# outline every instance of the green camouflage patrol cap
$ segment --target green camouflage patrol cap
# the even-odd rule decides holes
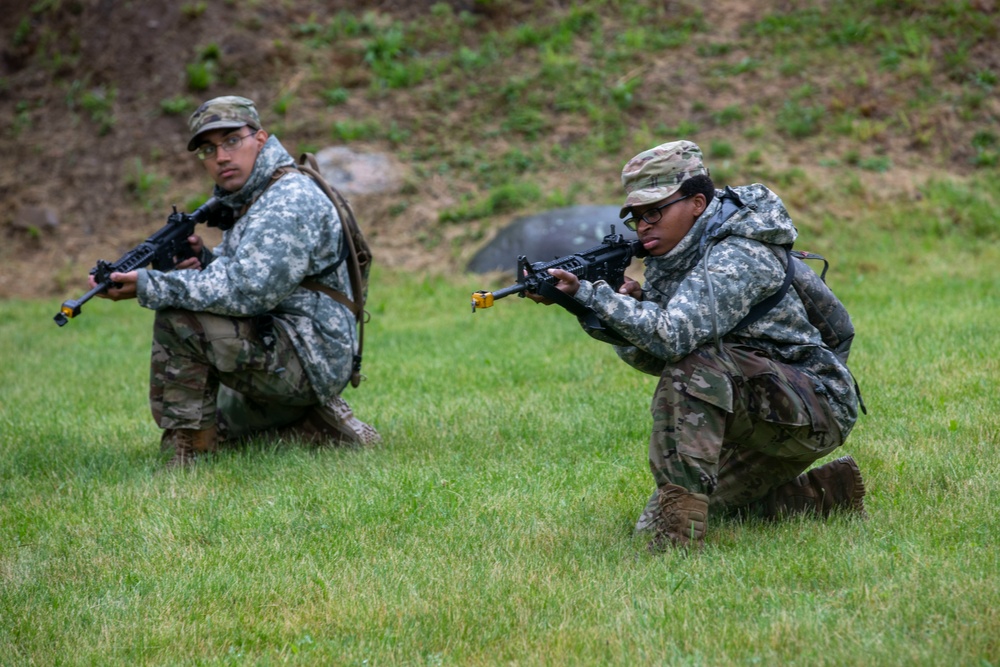
[[[221,128],[236,128],[247,125],[258,131],[261,127],[259,116],[252,100],[238,96],[222,96],[204,102],[191,116],[188,121],[191,137],[187,147],[189,151],[194,151],[198,146],[198,136],[202,133]]]
[[[682,140],[663,144],[636,155],[626,164],[622,172],[622,183],[627,195],[620,212],[620,218],[628,215],[631,208],[664,200],[679,189],[682,182],[698,175],[709,175],[709,170],[703,165],[701,149],[692,141]]]

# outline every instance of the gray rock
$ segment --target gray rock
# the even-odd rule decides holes
[[[12,222],[12,226],[17,230],[38,232],[45,231],[52,231],[59,227],[60,222],[58,215],[54,209],[44,206],[25,206],[18,211]]]
[[[597,245],[611,232],[611,225],[627,239],[633,239],[637,236],[623,225],[618,216],[620,206],[575,206],[551,210],[517,219],[498,233],[495,238],[477,252],[467,266],[468,271],[476,273],[488,273],[494,271],[505,271],[514,272],[519,255],[525,255],[529,262],[547,261],[570,254],[581,252]]]
[[[375,153],[357,153],[346,147],[336,146],[322,149],[315,154],[320,172],[329,183],[346,195],[361,194],[373,194],[398,191],[402,180],[399,167],[385,154]]]

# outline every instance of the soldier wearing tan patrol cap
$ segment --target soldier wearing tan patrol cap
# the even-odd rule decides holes
[[[215,183],[213,194],[228,214],[221,244],[210,252],[196,235],[188,239],[196,255],[169,272],[146,269],[110,276],[121,285],[103,295],[114,300],[137,298],[141,306],[155,310],[150,381],[150,403],[154,419],[162,429],[161,448],[169,466],[188,465],[201,455],[215,451],[219,441],[275,429],[319,443],[375,444],[381,440],[375,429],[356,418],[341,394],[353,374],[358,345],[354,314],[347,305],[352,297],[344,250],[344,230],[334,204],[308,175],[297,169],[295,161],[276,138],[264,130],[254,102],[241,96],[223,96],[206,101],[189,117],[189,148]]]
[[[212,99],[202,104],[191,116],[189,120],[189,128],[192,135],[187,147],[188,151],[195,151],[201,143],[201,135],[212,130],[223,129],[234,129],[244,127],[256,131],[261,129],[261,124],[257,110],[253,102],[247,98],[236,96],[225,96]]]
[[[622,183],[627,196],[621,210],[620,217],[625,217],[633,207],[664,201],[679,189],[683,182],[697,176],[710,176],[709,170],[702,164],[702,153],[697,145],[689,141],[679,141],[660,145],[637,155],[626,164],[622,172]]]
[[[709,513],[743,513],[772,518],[807,512],[824,516],[837,509],[863,513],[864,486],[858,465],[849,455],[803,473],[812,463],[841,447],[856,421],[859,399],[849,370],[812,324],[795,289],[788,289],[787,253],[798,234],[780,198],[761,184],[716,190],[696,143],[674,140],[638,154],[625,165],[621,177],[626,196],[620,212],[647,252],[644,285],[629,278],[617,292],[604,282],[579,281],[571,272],[552,270],[559,289],[593,311],[620,339],[589,329],[593,337],[616,343],[616,353],[634,368],[661,377],[653,396],[649,462],[657,488],[635,527],[653,534],[652,546],[701,546],[706,536]]]

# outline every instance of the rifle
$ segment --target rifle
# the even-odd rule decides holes
[[[225,227],[224,218],[229,209],[222,207],[218,199],[213,197],[190,214],[180,212],[174,207],[164,226],[113,263],[98,259],[96,266],[89,273],[94,276],[96,285],[80,298],[64,301],[54,320],[61,328],[72,318],[80,315],[83,304],[98,294],[118,285],[109,278],[113,272],[126,273],[152,264],[153,268],[160,271],[170,271],[181,261],[194,256],[187,238],[192,235],[198,223],[207,222],[209,226]]]
[[[605,236],[602,243],[587,250],[545,262],[529,263],[525,255],[518,256],[516,276],[521,280],[510,286],[493,292],[479,291],[472,294],[472,309],[491,307],[496,300],[515,294],[523,298],[526,292],[536,293],[562,306],[582,319],[589,328],[609,331],[592,310],[557,289],[558,280],[548,273],[549,269],[562,269],[574,274],[580,279],[591,281],[604,280],[616,291],[624,282],[624,273],[634,257],[643,257],[647,254],[638,239],[626,240],[623,235],[615,233],[615,228],[612,223],[609,235]]]

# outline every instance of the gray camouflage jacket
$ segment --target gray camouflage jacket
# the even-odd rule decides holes
[[[819,331],[809,323],[807,314],[795,290],[790,288],[778,304],[757,321],[736,332],[731,332],[753,306],[779,290],[785,278],[785,266],[767,244],[791,245],[798,234],[780,198],[761,184],[733,188],[745,207],[727,219],[712,237],[719,240],[712,248],[707,259],[715,305],[718,333],[723,342],[741,344],[761,349],[777,360],[791,365],[815,378],[817,391],[827,397],[845,438],[857,418],[857,398],[851,373],[822,341]],[[699,347],[714,343],[712,312],[705,276],[705,232],[721,205],[721,190],[681,242],[667,254],[659,257],[647,257],[642,302],[616,292],[607,283],[582,281],[576,300],[589,307],[632,345],[615,347],[621,359],[642,371],[659,376],[666,363],[678,361]],[[599,332],[590,334],[601,339]]]
[[[290,172],[271,184],[272,174],[280,167],[294,165],[294,160],[275,137],[270,136],[259,155],[247,183],[239,191],[230,193],[216,186],[214,195],[238,215],[245,205],[251,205],[230,230],[224,231],[221,244],[204,258],[202,271],[184,270],[166,273],[140,269],[137,288],[140,305],[152,309],[177,308],[235,317],[271,316],[290,338],[321,402],[341,392],[348,382],[357,345],[354,316],[349,309],[328,296],[299,286],[305,278],[316,276],[341,259],[342,227],[334,206],[307,174]],[[346,261],[318,281],[351,297]]]

